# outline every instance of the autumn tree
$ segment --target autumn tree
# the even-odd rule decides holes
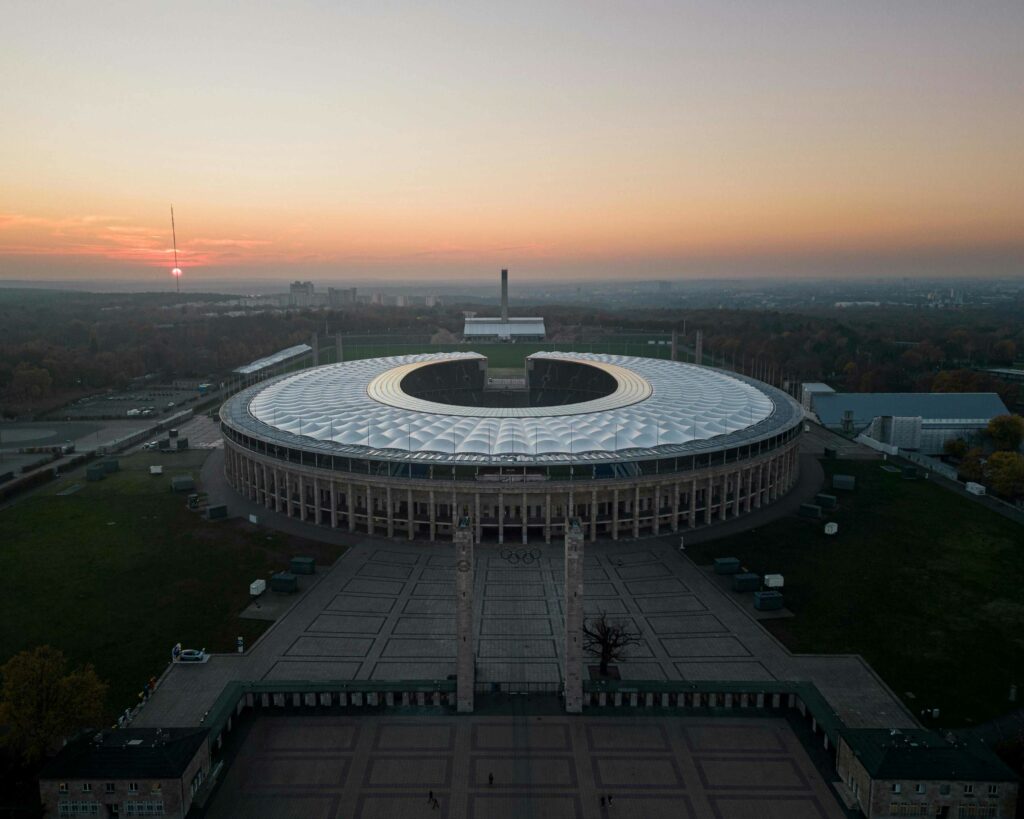
[[[1024,455],[1014,452],[999,451],[992,454],[989,458],[986,465],[986,472],[992,489],[1001,496],[1012,498],[1024,496]]]
[[[953,438],[945,441],[943,446],[944,454],[951,457],[959,459],[964,457],[968,449],[967,442],[962,438]]]
[[[980,448],[976,447],[968,450],[963,456],[959,465],[959,473],[968,480],[973,481],[978,481],[984,479],[984,467],[982,461],[984,454]]]
[[[41,646],[17,654],[0,667],[0,724],[7,729],[0,740],[28,764],[36,763],[60,740],[85,727],[98,725],[103,715],[103,705],[107,687],[99,678],[91,664],[69,671],[66,659],[60,651],[49,646]]]
[[[597,618],[583,624],[584,642],[583,649],[600,660],[599,673],[603,676],[607,676],[610,662],[621,660],[627,647],[640,645],[639,635],[628,631],[623,624],[608,620],[606,613],[603,610]]]
[[[1024,434],[1024,419],[1019,415],[1006,414],[993,417],[989,422],[986,431],[996,449],[1004,451],[1015,452],[1019,450]]]

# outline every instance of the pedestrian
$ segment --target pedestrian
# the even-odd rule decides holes
[[[488,782],[489,786],[493,786],[494,781],[494,777],[493,773],[489,773],[488,778]]]
[[[434,794],[432,790],[428,790],[428,803],[433,803],[434,799]]]
[[[602,808],[604,808],[606,804],[606,798],[603,794],[600,798],[600,804]]]
[[[608,806],[611,807],[613,799],[613,797],[610,793],[607,797]]]
[[[438,810],[440,806],[439,801],[435,798],[434,797],[432,808],[434,810]]]

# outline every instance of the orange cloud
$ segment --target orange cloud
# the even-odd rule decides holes
[[[173,265],[174,251],[167,234],[147,226],[129,223],[125,217],[94,215],[53,218],[13,213],[0,213],[0,255],[15,256],[59,256],[95,258],[160,267]],[[205,267],[245,261],[250,255],[247,251],[274,245],[270,240],[216,236],[199,236],[180,243],[177,253],[180,266]]]

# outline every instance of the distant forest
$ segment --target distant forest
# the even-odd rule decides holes
[[[309,341],[313,334],[398,335],[442,342],[454,339],[461,329],[463,304],[430,309],[364,305],[342,310],[295,310],[244,314],[227,304],[231,296],[161,294],[108,294],[12,289],[0,291],[0,410],[6,417],[40,413],[86,394],[123,387],[139,376],[154,372],[163,382],[178,378],[216,378],[234,367],[287,346]],[[1024,350],[1024,316],[1014,307],[943,310],[896,307],[846,309],[824,308],[803,311],[615,309],[612,304],[605,310],[547,306],[537,309],[547,320],[549,337],[566,342],[599,339],[609,334],[684,331],[690,344],[697,328],[704,332],[704,350],[727,363],[747,369],[752,361],[794,380],[823,380],[845,391],[996,391],[1011,408],[1018,403],[1018,387],[974,368],[1013,365]]]

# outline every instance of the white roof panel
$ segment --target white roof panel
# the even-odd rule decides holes
[[[401,377],[412,367],[438,361],[484,358],[475,352],[429,354],[360,360],[314,368],[280,379],[253,392],[247,408],[249,416],[276,430],[322,442],[414,453],[541,456],[615,452],[705,440],[746,429],[770,417],[776,407],[772,397],[749,382],[709,368],[664,360],[598,354],[543,352],[530,357],[560,359],[599,366],[618,380],[618,390],[602,399],[560,406],[531,408],[475,408],[433,403],[407,395],[400,388]]]
[[[277,352],[269,356],[259,359],[235,369],[233,372],[244,375],[251,374],[283,362],[311,352],[313,348],[306,344],[300,344]]]

